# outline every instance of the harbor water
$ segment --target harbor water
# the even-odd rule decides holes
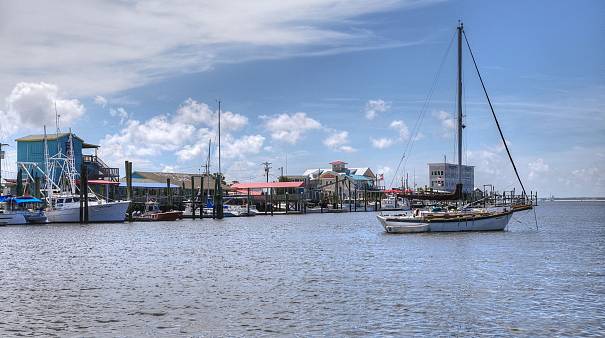
[[[471,335],[572,336],[605,334],[605,202],[545,202],[536,209],[539,229],[535,228],[533,211],[516,213],[506,232],[391,235],[385,233],[373,213],[318,214],[267,216],[218,220],[187,220],[163,223],[19,226],[0,227],[0,331],[1,335],[118,336],[246,336],[263,335],[334,336]]]

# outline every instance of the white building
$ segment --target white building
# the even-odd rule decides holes
[[[367,191],[374,191],[377,186],[377,178],[370,168],[366,167],[360,168],[347,168],[345,162],[341,161],[335,161],[330,163],[332,168],[325,168],[309,169],[304,172],[303,176],[307,177],[309,184],[308,188],[312,190],[318,189],[325,193],[337,193],[341,199],[350,198],[354,197],[349,195],[349,190],[353,196],[356,190],[359,199]]]
[[[455,189],[458,182],[458,164],[442,163],[428,163],[429,171],[429,187],[435,190],[448,191],[453,192]],[[474,166],[462,165],[462,176],[463,192],[472,192],[474,188]]]

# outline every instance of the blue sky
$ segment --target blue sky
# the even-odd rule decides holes
[[[104,159],[122,168],[125,158],[134,161],[134,169],[197,172],[204,157],[208,138],[215,138],[214,114],[218,97],[228,113],[225,120],[223,168],[230,180],[260,180],[263,174],[260,162],[271,161],[275,169],[287,165],[287,174],[299,174],[308,168],[324,167],[335,158],[385,173],[387,186],[402,173],[395,170],[402,155],[406,151],[405,169],[419,186],[427,184],[427,162],[453,161],[455,140],[451,129],[455,108],[455,44],[450,50],[418,132],[414,129],[434,77],[461,18],[513,155],[528,190],[538,190],[541,195],[605,195],[605,22],[605,5],[599,1],[519,1],[499,2],[469,1],[293,1],[286,3],[271,0],[255,2],[176,2],[169,6],[161,2],[122,2],[116,1],[64,2],[62,7],[27,1],[2,5],[5,24],[0,31],[9,48],[4,48],[0,94],[7,98],[0,108],[2,139],[9,142],[21,135],[41,131],[44,124],[54,129],[54,112],[49,102],[58,102],[62,129],[71,128],[87,141],[100,144]],[[465,163],[476,166],[476,186],[492,182],[500,189],[518,188],[467,52],[465,50]],[[3,166],[3,175],[13,175],[10,154]]]

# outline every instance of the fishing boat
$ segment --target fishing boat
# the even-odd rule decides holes
[[[472,208],[467,205],[453,210],[438,207],[427,210],[416,209],[412,212],[395,215],[376,215],[379,221],[387,233],[451,232],[470,231],[503,231],[508,224],[514,210],[512,207]],[[463,195],[462,191],[462,137],[464,126],[462,120],[463,115],[462,110],[462,41],[464,37],[495,121],[503,143],[516,175],[525,196],[525,190],[509,150],[488,95],[473,54],[465,34],[463,24],[461,23],[457,26],[458,44],[458,72],[457,121],[458,180],[455,191],[451,193],[440,192],[427,194],[402,194],[403,197],[425,200],[442,201],[459,201],[461,205]]]
[[[72,194],[61,194],[57,195],[52,195],[49,199],[50,203],[45,212],[49,223],[75,223],[80,222],[80,196]],[[100,198],[93,193],[89,193],[87,197],[88,201],[88,222],[124,222],[126,213],[130,203],[129,201],[119,201],[111,202]]]
[[[44,196],[46,204],[45,214],[49,223],[73,223],[80,222],[82,218],[80,212],[87,213],[89,222],[123,222],[131,201],[114,201],[98,196],[90,189],[81,192],[76,183],[80,175],[75,167],[75,161],[73,153],[73,143],[71,130],[69,134],[67,155],[61,152],[49,157],[45,126],[44,131],[44,170],[34,163],[24,163],[18,162],[20,168],[24,170],[31,180],[35,175],[44,177],[45,187],[41,192]]]

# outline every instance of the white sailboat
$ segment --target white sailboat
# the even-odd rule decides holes
[[[513,209],[509,207],[487,208],[475,208],[463,207],[456,210],[442,210],[438,207],[434,210],[423,210],[417,209],[412,212],[398,215],[376,215],[387,233],[449,232],[472,231],[500,231],[505,229],[513,213]],[[463,128],[462,115],[462,39],[465,31],[461,22],[457,28],[458,32],[458,97],[457,101],[458,115],[457,121],[458,139],[458,182],[455,193],[450,196],[441,195],[442,199],[461,198],[462,194],[462,134]],[[501,137],[520,184],[525,195],[525,190],[519,176],[500,127],[471,50],[467,40],[466,41],[490,107]]]

